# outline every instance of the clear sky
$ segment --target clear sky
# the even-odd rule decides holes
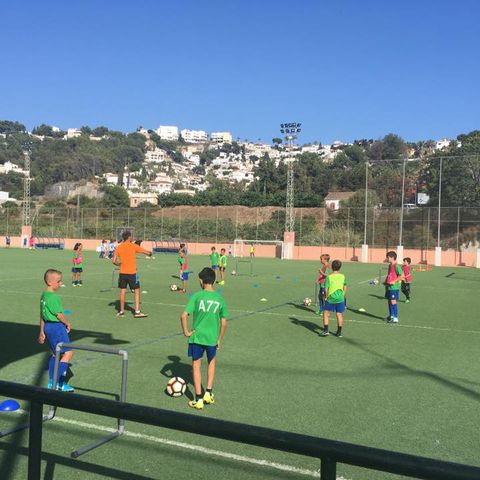
[[[156,129],[160,125],[176,125],[182,128],[232,132],[235,138],[270,142],[283,122],[303,122],[299,143],[382,137],[391,131],[410,141],[451,137],[480,128],[480,0],[289,0],[88,0],[76,1],[25,0],[5,2],[0,6],[0,119],[19,120],[30,129],[43,122],[63,128],[102,125],[128,133],[140,126]]]

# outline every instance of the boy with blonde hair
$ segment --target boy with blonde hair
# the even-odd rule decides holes
[[[44,281],[47,286],[46,290],[42,293],[40,301],[40,330],[38,338],[38,343],[43,344],[47,341],[52,352],[49,362],[49,377],[48,388],[53,388],[53,380],[56,347],[58,343],[70,343],[69,333],[71,329],[70,321],[64,316],[62,304],[60,297],[56,293],[62,285],[62,272],[54,269],[48,269],[44,275]],[[61,351],[62,354],[59,365],[56,389],[65,392],[73,392],[74,388],[67,384],[65,380],[69,365],[73,355],[72,349],[63,347]]]

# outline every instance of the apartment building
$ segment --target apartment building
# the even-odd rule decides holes
[[[176,126],[160,126],[157,130],[157,134],[159,135],[162,140],[171,141],[178,141],[179,136],[178,127]]]

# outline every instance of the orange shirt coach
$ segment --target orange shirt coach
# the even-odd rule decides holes
[[[136,269],[136,253],[142,253],[151,256],[152,252],[144,249],[131,241],[132,237],[131,232],[125,231],[122,235],[123,241],[115,250],[112,261],[115,265],[120,267],[118,286],[120,290],[120,296],[118,316],[124,317],[125,297],[127,286],[134,291],[135,305],[134,318],[143,318],[148,315],[140,311],[140,285]]]

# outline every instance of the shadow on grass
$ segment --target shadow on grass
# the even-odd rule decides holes
[[[309,321],[303,320],[301,320],[295,317],[289,317],[290,320],[292,324],[305,328],[313,333],[316,333],[318,336],[322,330],[323,332],[323,326],[314,323]]]
[[[187,389],[185,395],[191,400],[195,399],[194,398],[193,394],[188,387],[188,385],[193,385],[192,370],[192,364],[182,363],[180,357],[175,355],[171,355],[167,357],[169,361],[161,368],[160,372],[165,378],[170,378],[175,376],[183,378],[187,383]]]
[[[407,374],[413,376],[420,376],[438,383],[450,389],[467,396],[477,401],[480,401],[480,393],[459,384],[434,373],[410,367],[383,354],[377,352],[369,348],[363,344],[351,338],[344,338],[343,341],[360,350],[380,359],[392,368],[394,368]]]
[[[370,318],[379,319],[383,321],[384,321],[384,317],[377,315],[372,314],[367,312],[361,311],[359,309],[355,309],[350,307],[348,309],[349,311],[357,314],[363,316]]]
[[[83,392],[94,393],[99,395],[103,395],[113,397],[114,400],[119,401],[120,399],[120,395],[112,392],[108,392],[100,390],[91,389],[75,386],[75,390],[78,394],[78,392]]]
[[[76,459],[72,459],[50,453],[42,452],[42,460],[46,462],[45,473],[43,477],[44,480],[53,480],[58,477],[54,475],[56,464],[71,468],[74,471],[80,471],[85,473],[85,479],[89,473],[104,476],[102,477],[120,480],[154,480],[153,477],[149,477],[119,470],[111,467],[107,467],[90,463]],[[28,456],[28,448],[10,444],[0,444],[0,449],[8,453],[7,458],[13,458],[17,459],[19,455]],[[2,479],[17,478],[12,476],[1,476]]]
[[[34,325],[0,321],[0,331],[2,332],[0,336],[0,369],[9,364],[40,353],[49,351],[47,344],[41,345],[36,342],[39,331],[38,325]],[[72,342],[76,342],[85,339],[94,339],[93,343],[110,346],[120,344],[126,344],[131,343],[127,340],[115,339],[110,332],[101,332],[76,329],[74,326],[69,335]],[[46,367],[48,361],[48,357],[44,363]],[[19,342],[23,339],[20,347]],[[44,366],[42,362],[42,373]]]
[[[368,294],[369,296],[382,300],[386,300],[385,296],[384,295],[382,296],[374,294]]]
[[[18,459],[18,455],[10,455],[5,458],[0,466],[0,479],[6,479],[15,478],[13,475]],[[10,444],[14,451],[18,451],[21,447],[20,446],[24,441],[24,439],[27,435],[28,429],[24,429],[19,431],[12,433],[10,438],[12,439]],[[39,362],[34,378],[33,385],[38,386],[41,384],[44,369],[43,364],[45,362]],[[24,423],[24,421],[20,416],[16,424],[18,425]],[[31,325],[12,324],[28,328]],[[12,342],[18,350],[20,350],[15,342]],[[2,330],[3,333],[8,335],[8,331]],[[35,329],[38,335],[38,326]],[[26,338],[24,337],[16,337],[18,342],[18,338]],[[2,334],[2,344],[4,339]],[[30,403],[28,409],[30,411]],[[5,321],[0,323],[6,323]]]
[[[112,306],[114,307],[116,312],[118,312],[120,309],[120,302],[118,299],[109,303],[108,302],[108,306]],[[135,310],[133,306],[132,308],[133,302],[127,302],[126,300],[125,305],[125,311],[128,311],[132,313],[132,314],[135,313]]]
[[[300,304],[292,302],[288,302],[287,305],[290,305],[300,310],[305,311],[312,314],[315,312],[310,308],[302,304]]]

